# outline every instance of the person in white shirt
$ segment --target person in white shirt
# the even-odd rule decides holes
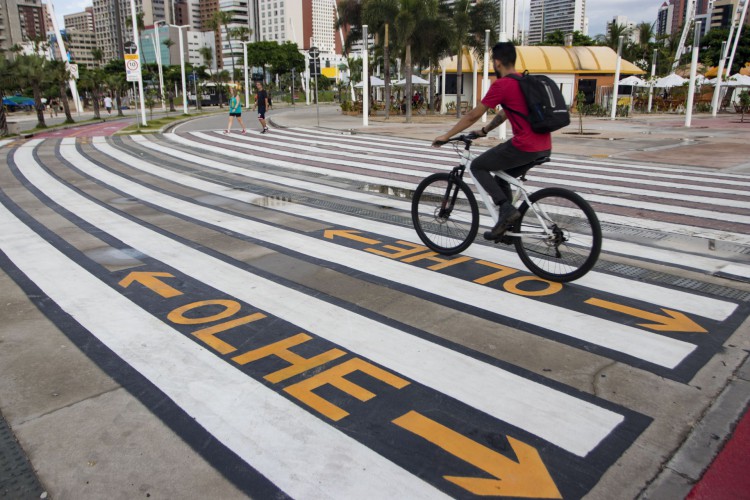
[[[113,102],[110,96],[105,96],[104,100],[104,104],[107,111],[110,116],[111,114],[112,106],[112,102]]]

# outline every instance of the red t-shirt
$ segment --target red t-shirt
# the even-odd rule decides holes
[[[528,115],[528,108],[518,82],[511,78],[498,78],[492,84],[482,102],[486,107],[494,109],[497,105],[502,105],[524,115]],[[511,111],[506,111],[506,115],[512,126],[513,134],[511,144],[521,151],[532,152],[551,150],[551,133],[538,134],[533,131],[528,121],[523,117]]]

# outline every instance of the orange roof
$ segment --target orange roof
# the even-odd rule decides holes
[[[516,70],[521,71],[527,70],[532,73],[561,74],[588,74],[615,73],[617,56],[615,51],[608,47],[596,46],[575,46],[571,47],[555,46],[516,46],[517,53]],[[626,60],[622,60],[620,73],[624,75],[632,75],[645,74],[646,72]],[[457,56],[442,59],[440,66],[444,65],[447,73],[456,73]],[[473,72],[472,59],[466,52],[463,57],[462,68],[464,72]],[[477,61],[478,71],[482,72],[483,58]]]

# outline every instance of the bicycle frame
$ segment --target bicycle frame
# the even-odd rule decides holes
[[[515,237],[535,237],[542,239],[551,237],[552,233],[545,220],[549,220],[548,215],[543,211],[542,207],[538,207],[531,202],[527,191],[522,181],[513,177],[502,171],[496,171],[495,175],[515,188],[513,191],[513,198],[511,201],[515,207],[520,199],[523,199],[534,213],[543,229],[543,235],[534,235],[527,233],[506,232],[504,236]],[[483,187],[474,177],[471,171],[471,164],[473,157],[468,147],[464,151],[459,153],[461,158],[460,167],[462,172],[468,172],[479,194],[482,201],[490,215],[495,225],[497,223],[499,215],[495,204],[490,198],[488,193]]]

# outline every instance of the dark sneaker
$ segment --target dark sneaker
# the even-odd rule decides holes
[[[261,132],[261,134],[263,134],[267,133],[268,129],[266,128],[264,128]]]
[[[498,221],[495,226],[491,230],[484,233],[484,238],[487,240],[492,240],[496,241],[500,240],[507,229],[520,219],[521,215],[519,211],[509,202],[506,202],[499,206],[499,216]]]

